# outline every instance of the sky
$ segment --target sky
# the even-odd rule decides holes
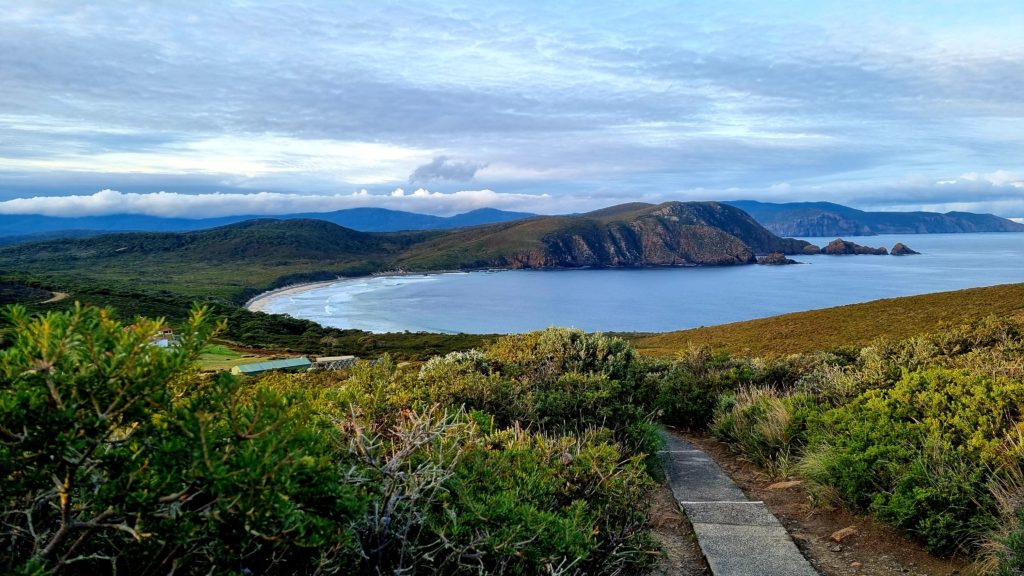
[[[484,207],[547,213],[577,212],[629,201],[707,200],[830,201],[872,210],[968,210],[1024,218],[1024,6],[1019,1],[889,1],[470,2],[187,2],[0,0],[0,214],[35,213],[70,216],[121,213],[195,217],[321,211],[372,206],[446,215]]]

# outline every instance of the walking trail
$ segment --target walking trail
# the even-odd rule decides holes
[[[687,442],[669,433],[663,433],[667,448],[661,455],[673,495],[692,524],[699,545],[715,576],[818,576],[818,573],[802,555],[782,525],[762,502],[748,500],[743,492],[710,457]]]

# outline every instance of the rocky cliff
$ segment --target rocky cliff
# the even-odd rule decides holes
[[[474,228],[452,233],[417,247],[403,265],[410,268],[436,267],[441,268],[495,267],[523,268],[730,265],[755,263],[757,255],[778,252],[789,254],[803,253],[811,245],[803,241],[781,238],[766,230],[743,211],[731,206],[710,202],[671,202],[658,205],[637,203],[622,205],[574,216],[542,217],[514,223]]]

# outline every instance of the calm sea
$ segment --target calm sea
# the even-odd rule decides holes
[[[993,234],[888,235],[847,239],[866,245],[891,247],[898,240],[923,253],[918,256],[795,256],[805,265],[712,267],[610,270],[504,271],[366,278],[342,281],[298,294],[278,296],[265,310],[312,320],[327,326],[362,329],[375,332],[414,331],[484,333],[508,333],[541,329],[553,325],[578,327],[590,331],[665,331],[717,324],[892,297],[1024,281],[1024,234]],[[830,238],[806,238],[822,247]]]

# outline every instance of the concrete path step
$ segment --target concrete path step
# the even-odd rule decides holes
[[[745,495],[709,456],[689,443],[670,433],[664,433],[666,448],[661,457],[673,494],[693,526],[700,546],[715,576],[818,576],[818,573],[802,555],[784,528],[762,502],[748,500]]]

